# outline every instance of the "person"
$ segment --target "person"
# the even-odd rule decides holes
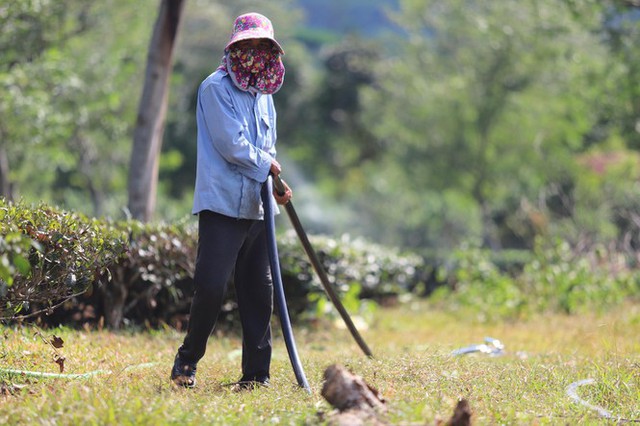
[[[197,100],[197,161],[193,208],[192,213],[198,215],[198,246],[194,277],[194,291],[186,335],[176,354],[170,380],[179,386],[192,387],[196,384],[195,376],[197,363],[204,356],[208,339],[213,330],[222,305],[228,281],[233,274],[242,329],[242,376],[236,385],[243,389],[269,385],[272,346],[270,321],[273,309],[273,288],[268,257],[261,189],[269,174],[280,175],[281,166],[276,159],[276,112],[272,97],[282,86],[285,72],[281,57],[285,53],[275,38],[272,23],[267,17],[257,13],[249,13],[237,17],[220,66],[200,83]],[[285,205],[292,197],[291,189],[285,184],[285,195],[273,194],[273,201]]]

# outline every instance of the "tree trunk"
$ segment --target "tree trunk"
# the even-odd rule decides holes
[[[139,107],[134,135],[129,174],[128,189],[129,196],[128,207],[130,212],[134,218],[146,221],[150,220],[155,208],[159,158],[164,130],[164,126],[168,100],[168,85],[172,67],[172,58],[174,46],[185,0],[162,0],[150,43],[148,53],[144,87]]]
[[[11,183],[9,179],[9,170],[10,172],[8,157],[5,146],[0,145],[0,197],[4,197],[8,201],[12,201],[13,197]]]
[[[129,290],[140,277],[140,273],[134,268],[133,268],[129,259],[127,259],[109,268],[111,279],[107,282],[103,283],[97,287],[100,294],[100,300],[102,304],[102,309],[107,326],[112,329],[119,329],[123,324],[127,300],[129,296]]]

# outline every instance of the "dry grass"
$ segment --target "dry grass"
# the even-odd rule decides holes
[[[0,368],[57,373],[59,366],[52,359],[56,353],[65,357],[65,373],[84,373],[102,369],[110,372],[81,379],[37,378],[0,372],[0,424],[117,424],[121,425],[194,424],[320,424],[331,409],[320,395],[323,370],[332,363],[343,364],[382,392],[390,409],[384,418],[391,424],[433,424],[439,418],[448,418],[459,397],[470,401],[474,424],[606,424],[596,411],[574,401],[566,394],[568,385],[590,377],[595,383],[577,388],[580,398],[621,418],[640,421],[640,306],[629,306],[601,316],[550,316],[519,323],[480,324],[431,310],[425,302],[379,310],[364,336],[374,352],[376,359],[366,359],[344,329],[332,328],[296,329],[298,350],[313,392],[309,395],[297,387],[281,336],[275,336],[271,389],[236,394],[224,385],[239,378],[240,344],[236,336],[218,336],[210,340],[208,352],[199,365],[196,390],[175,389],[167,380],[172,359],[184,335],[173,330],[138,332],[78,331],[63,329],[41,331],[44,340],[33,327],[3,327],[0,339]],[[451,356],[452,349],[482,342],[486,335],[500,339],[505,345],[505,355],[497,357],[482,355]],[[63,338],[65,347],[56,350],[44,341],[55,335]]]

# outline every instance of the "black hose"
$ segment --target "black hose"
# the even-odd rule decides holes
[[[261,194],[264,211],[264,220],[266,228],[268,252],[274,289],[275,302],[288,354],[299,386],[303,388],[311,394],[311,391],[298,355],[289,315],[283,287],[280,269],[275,232],[275,221],[272,206],[272,186],[271,177],[269,177],[262,187]]]

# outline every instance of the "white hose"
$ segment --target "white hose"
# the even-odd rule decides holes
[[[4,373],[17,375],[30,377],[45,378],[81,379],[101,375],[111,374],[114,372],[110,370],[96,370],[85,373],[79,374],[53,373],[42,372],[23,370],[0,368],[0,373]],[[136,369],[152,367],[158,364],[156,361],[152,363],[144,363],[128,366],[121,371],[128,371]]]
[[[577,388],[581,386],[595,383],[595,379],[585,379],[573,383],[568,386],[566,390],[566,394],[576,402],[588,408],[596,411],[601,417],[609,419],[614,419],[615,417],[608,411],[601,407],[593,405],[582,399],[578,396],[577,392]]]

